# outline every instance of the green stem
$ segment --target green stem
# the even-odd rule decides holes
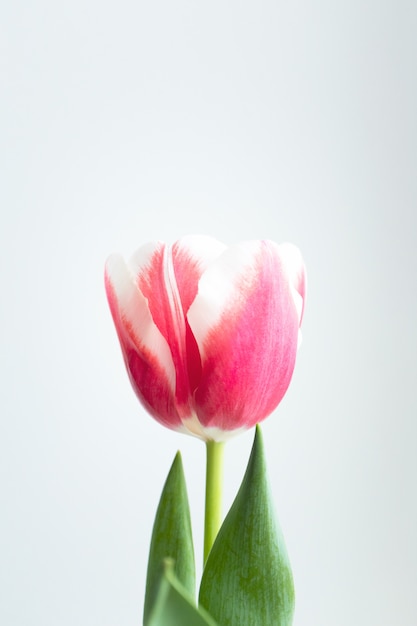
[[[210,551],[222,522],[222,499],[224,442],[207,441],[206,446],[207,452],[206,475],[205,521],[204,536],[204,565],[206,562]]]

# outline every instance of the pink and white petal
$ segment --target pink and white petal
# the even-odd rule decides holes
[[[139,249],[129,261],[129,265],[139,289],[148,302],[149,310],[153,320],[160,332],[165,338],[170,350],[175,371],[175,392],[177,408],[181,415],[189,416],[191,412],[190,401],[190,392],[187,368],[187,336],[186,323],[175,275],[171,247],[161,242],[153,242]]]
[[[177,409],[182,417],[188,418],[192,411],[191,402],[191,394],[200,379],[201,367],[198,349],[185,317],[185,313],[195,296],[200,276],[209,263],[223,251],[225,246],[212,238],[200,236],[188,236],[169,246],[161,242],[151,242],[140,248],[129,261],[129,266],[140,290],[149,303],[149,310],[156,325],[167,341],[171,353],[176,375],[175,390]]]
[[[299,316],[299,322],[301,326],[304,311],[306,292],[306,274],[305,265],[299,248],[290,243],[284,243],[277,246],[278,251],[288,275],[290,283],[294,291],[294,299]]]
[[[198,293],[188,313],[188,320],[198,344],[202,361],[202,372],[201,381],[195,392],[195,406],[198,417],[203,426],[228,431],[252,426],[266,417],[278,404],[288,387],[293,371],[296,355],[299,320],[286,269],[275,244],[263,241],[244,242],[228,249],[210,266],[201,278]]]
[[[163,242],[157,241],[153,241],[142,246],[132,255],[127,264],[135,284],[142,294],[148,303],[150,313],[154,322],[162,334],[166,339],[169,334],[167,327],[167,322],[172,318],[170,306],[168,298],[165,274],[165,265],[164,261],[166,246]]]
[[[106,263],[105,276],[105,285],[110,308],[119,338],[126,365],[134,390],[148,411],[163,424],[174,429],[181,427],[181,421],[178,415],[175,400],[175,368],[168,343],[154,322],[150,312],[147,300],[138,288],[136,278],[120,255],[112,255]]]
[[[212,238],[205,236],[185,236],[172,245],[172,258],[177,287],[184,314],[185,328],[185,358],[187,366],[188,386],[189,401],[201,378],[201,359],[196,341],[190,329],[186,314],[197,293],[199,279],[208,266],[227,248],[224,244]]]
[[[227,248],[224,244],[213,238],[207,236],[197,235],[190,235],[182,238],[173,244],[172,249],[172,254],[174,270],[176,280],[181,299],[183,311],[187,312],[197,293],[199,279],[209,265],[223,253]]]
[[[259,252],[260,241],[249,241],[225,249],[222,254],[213,261],[201,277],[198,286],[198,292],[187,313],[187,318],[198,344],[201,354],[204,354],[206,337],[211,332],[212,328],[216,327],[226,311],[240,302],[244,302],[246,296],[245,293],[251,286],[256,279],[257,273],[257,256]]]
[[[209,427],[211,426],[204,427],[195,414],[192,417],[182,421],[188,435],[189,434],[205,441],[209,441],[224,442],[246,431],[247,427],[246,426],[227,431],[217,427]]]

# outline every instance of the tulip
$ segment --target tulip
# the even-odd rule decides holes
[[[162,242],[152,242],[141,246],[127,263],[120,255],[111,255],[106,264],[105,283],[108,300],[131,383],[140,401],[151,415],[166,427],[194,435],[206,441],[223,442],[233,434],[252,427],[270,414],[283,398],[292,377],[299,342],[305,295],[305,270],[300,251],[290,243],[278,245],[270,241],[249,241],[228,247],[212,238],[200,236],[187,236],[170,246]]]

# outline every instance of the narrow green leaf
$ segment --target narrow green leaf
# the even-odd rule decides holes
[[[164,562],[162,575],[160,578],[154,604],[149,617],[148,626],[216,626],[216,622],[212,619],[204,609],[196,607],[192,597],[188,593],[175,576],[173,562],[168,559]]]
[[[294,607],[294,590],[291,570],[283,537],[275,516],[268,483],[262,438],[260,428],[257,427],[252,451],[243,481],[233,504],[221,528],[210,553],[204,570],[200,589],[199,602],[222,626],[291,626]]]
[[[164,486],[158,507],[153,528],[149,555],[144,610],[144,622],[145,626],[149,623],[149,619],[158,591],[161,574],[161,566],[164,559],[171,558],[174,562],[174,569],[176,577],[191,596],[195,596],[195,569],[194,552],[188,499],[181,457],[180,453],[178,452],[172,465]]]

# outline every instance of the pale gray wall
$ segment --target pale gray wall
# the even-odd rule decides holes
[[[416,418],[416,291],[417,11],[415,1],[359,2],[183,1],[59,2],[4,2],[0,21],[1,61],[0,104],[1,144],[1,407],[0,622],[6,626],[132,626],[140,624],[149,537],[159,493],[176,449],[182,449],[191,500],[198,562],[201,563],[204,447],[200,442],[163,429],[143,412],[129,386],[103,290],[103,261],[113,250],[128,255],[152,237],[169,240],[190,232],[210,234],[226,242],[263,237],[299,244],[310,275],[303,343],[289,394],[264,426],[273,493],[291,555],[297,590],[296,626],[415,626],[417,609]],[[230,503],[242,474],[253,435],[249,434],[227,444],[226,502]]]

